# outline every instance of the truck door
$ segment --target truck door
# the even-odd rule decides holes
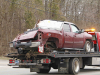
[[[74,26],[76,25],[71,24],[71,29],[74,35],[73,37],[74,41],[73,48],[83,48],[84,44],[84,37],[83,34],[85,33],[80,33],[79,35],[78,31],[79,31],[78,27]]]
[[[68,23],[64,23],[63,25],[64,37],[64,48],[72,48],[73,46],[73,35],[74,35],[71,31],[70,27]]]

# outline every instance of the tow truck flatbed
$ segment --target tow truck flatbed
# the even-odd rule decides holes
[[[34,56],[47,56],[57,58],[61,57],[61,58],[74,57],[100,57],[100,52],[75,52],[77,53],[71,52],[59,52],[53,53],[53,52],[49,54],[34,54]],[[15,58],[24,57],[26,55],[24,54],[20,54],[16,53],[14,54],[15,53],[6,55],[6,57]]]
[[[94,41],[93,39],[94,47],[93,51],[89,52],[86,52],[84,49],[83,51],[81,50],[73,51],[75,50],[67,51],[67,50],[65,51],[61,50],[63,51],[52,50],[46,54],[46,53],[35,54],[31,54],[31,55],[30,59],[25,58],[26,56],[26,54],[22,54],[14,53],[9,54],[5,57],[9,57],[14,59],[10,59],[9,62],[9,66],[14,66],[14,62],[16,66],[15,60],[16,62],[17,58],[19,62],[17,65],[18,67],[18,64],[20,68],[24,68],[28,67],[30,68],[30,72],[44,73],[48,73],[49,72],[51,67],[55,68],[53,69],[58,69],[58,72],[61,73],[67,73],[76,74],[81,70],[79,69],[84,69],[85,65],[92,66],[100,66],[100,32],[95,32],[97,33],[93,32],[94,33],[90,32],[92,33],[88,33],[94,36],[92,37],[95,37]]]

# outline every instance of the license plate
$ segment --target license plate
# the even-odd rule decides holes
[[[15,63],[19,63],[19,61],[17,60],[15,60]]]

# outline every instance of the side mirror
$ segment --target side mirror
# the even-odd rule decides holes
[[[80,29],[82,30],[79,30],[78,34],[79,32],[79,34],[84,32],[84,29]]]

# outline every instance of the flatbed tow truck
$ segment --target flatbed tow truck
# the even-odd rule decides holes
[[[52,51],[47,54],[34,54],[29,58],[31,59],[27,59],[26,55],[24,54],[12,53],[7,55],[6,57],[9,57],[13,59],[9,59],[9,64],[7,65],[12,66],[19,66],[19,68],[30,68],[30,72],[44,73],[48,73],[49,72],[51,67],[55,68],[53,69],[58,69],[58,73],[64,73],[75,74],[79,74],[77,73],[81,70],[79,69],[84,69],[85,65],[90,66],[100,66],[100,32],[93,32],[93,28],[92,31],[87,30],[87,33],[91,34],[93,37],[94,49],[91,50],[91,52],[87,52],[79,50],[75,51],[64,51],[50,50]]]

